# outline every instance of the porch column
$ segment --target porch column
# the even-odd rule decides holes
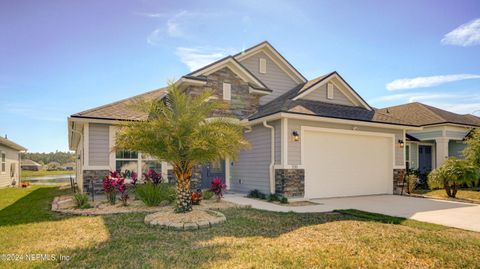
[[[448,138],[440,137],[442,138],[437,138],[435,139],[436,143],[436,162],[435,167],[438,167],[442,165],[444,161],[448,158],[449,154],[448,146],[449,144],[449,140]]]

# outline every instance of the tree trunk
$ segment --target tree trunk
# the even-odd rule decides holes
[[[174,171],[176,178],[176,205],[175,212],[180,213],[184,213],[188,212],[192,210],[191,198],[190,187],[190,181],[192,174],[192,165],[185,165],[183,168],[176,165],[174,167]]]
[[[455,198],[456,196],[457,190],[457,186],[454,182],[452,189],[452,196],[450,197]]]
[[[444,188],[446,192],[448,197],[452,197],[452,194],[450,186],[446,183],[444,184]]]

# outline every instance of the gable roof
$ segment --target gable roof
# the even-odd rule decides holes
[[[417,102],[411,103],[379,109],[384,113],[405,120],[412,122],[417,125],[421,126],[425,126],[439,124],[443,124],[447,123],[465,125],[469,126],[480,127],[480,118],[473,115],[468,114],[464,115],[458,114],[444,110],[424,104]]]
[[[228,56],[221,59],[201,68],[189,73],[185,77],[191,78],[201,76],[208,75],[224,67],[228,68],[233,72],[240,76],[243,79],[248,82],[257,84],[254,86],[258,89],[263,89],[266,91],[270,91],[266,85],[251,72],[241,64],[232,56]]]
[[[6,138],[2,137],[0,137],[0,145],[3,145],[12,149],[14,149],[18,151],[26,151],[28,150],[24,147]]]
[[[254,55],[261,50],[266,51],[268,56],[285,72],[295,81],[298,83],[303,83],[307,82],[307,79],[287,60],[267,41],[264,41],[243,51],[232,56],[237,60],[240,61]]]
[[[319,86],[323,85],[329,81],[334,78],[338,79],[349,92],[353,98],[352,102],[359,104],[363,106],[369,110],[374,110],[354,89],[342,78],[338,72],[334,71],[332,72],[318,77],[305,83],[302,88],[298,91],[297,96],[294,97],[294,101],[301,98],[316,90]]]
[[[76,118],[106,119],[109,120],[144,120],[148,117],[147,113],[136,110],[131,107],[134,101],[139,100],[153,100],[159,98],[163,98],[167,92],[167,88],[162,88],[135,96],[117,101],[112,103],[101,106],[87,110],[71,115],[71,117]]]
[[[43,166],[38,163],[32,160],[28,159],[23,159],[25,160],[21,160],[21,166],[36,166],[38,167]]]
[[[287,113],[309,115],[323,117],[361,121],[380,123],[397,125],[416,126],[413,123],[388,115],[377,110],[371,110],[361,107],[348,106],[344,105],[301,99],[295,99],[305,87],[305,84],[300,84],[277,98],[259,108],[257,112],[251,115],[248,119],[250,121],[278,113],[282,112]]]

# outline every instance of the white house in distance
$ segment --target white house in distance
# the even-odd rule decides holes
[[[12,186],[14,182],[17,186],[20,178],[20,153],[25,152],[27,149],[6,138],[0,137],[0,187]]]

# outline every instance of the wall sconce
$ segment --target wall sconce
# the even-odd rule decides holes
[[[404,146],[404,141],[400,139],[399,141],[398,139],[398,142],[401,148],[405,147]]]
[[[299,133],[297,131],[293,131],[293,133],[292,133],[294,141],[299,141],[300,137],[299,139]]]

